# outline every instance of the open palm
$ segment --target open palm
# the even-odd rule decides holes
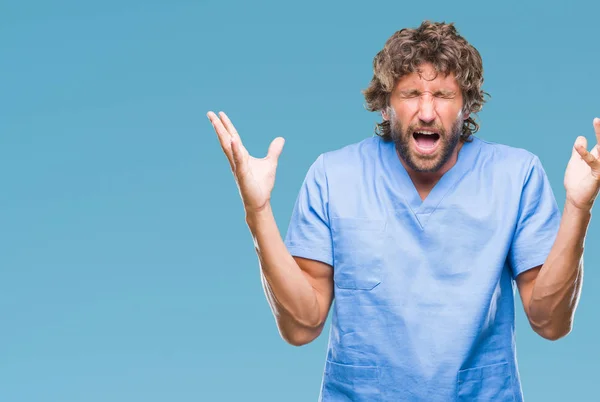
[[[250,155],[244,146],[235,128],[225,113],[220,112],[218,116],[211,111],[207,115],[215,130],[222,148],[229,162],[241,195],[246,210],[257,211],[263,209],[269,202],[274,185],[278,160],[284,145],[283,137],[278,137],[271,142],[267,155],[263,158],[256,158]]]
[[[586,138],[582,136],[578,137],[574,145],[571,157],[565,173],[564,184],[566,192],[567,200],[577,207],[584,209],[591,209],[600,188],[600,119],[594,119],[594,124],[597,140],[597,144],[593,147],[591,151],[587,151],[587,142]]]

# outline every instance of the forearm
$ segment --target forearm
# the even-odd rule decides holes
[[[540,270],[534,284],[529,305],[529,318],[534,329],[549,338],[556,339],[565,335],[570,332],[576,307],[579,300],[583,276],[583,259],[584,243],[588,225],[591,218],[591,211],[577,208],[566,202],[557,237],[546,261]]]
[[[296,346],[302,346],[312,341],[320,335],[324,322],[314,325],[307,325],[300,323],[298,319],[294,318],[275,298],[272,290],[264,275],[261,270],[261,278],[266,296],[276,321],[279,332],[282,338],[287,342]]]
[[[303,328],[315,328],[321,325],[318,299],[315,290],[285,246],[275,221],[270,205],[258,212],[246,212],[246,221],[252,235],[261,270],[263,285],[267,298],[277,322],[278,326],[284,337],[292,331],[297,331]]]

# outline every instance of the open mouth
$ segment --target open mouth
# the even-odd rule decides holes
[[[436,149],[440,139],[440,135],[438,133],[430,131],[413,131],[413,137],[417,146],[418,150],[422,153],[432,153]]]

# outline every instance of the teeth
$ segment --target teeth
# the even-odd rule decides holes
[[[418,134],[427,135],[433,135],[438,133],[426,131],[417,131],[414,133]]]

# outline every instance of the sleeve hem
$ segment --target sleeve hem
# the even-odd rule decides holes
[[[286,244],[286,247],[290,254],[293,256],[315,260],[325,263],[333,267],[333,263],[330,251],[321,249],[311,248],[307,248]]]
[[[516,278],[520,274],[531,269],[544,264],[547,257],[547,255],[544,256],[540,255],[539,256],[522,261],[513,267],[513,278]]]

